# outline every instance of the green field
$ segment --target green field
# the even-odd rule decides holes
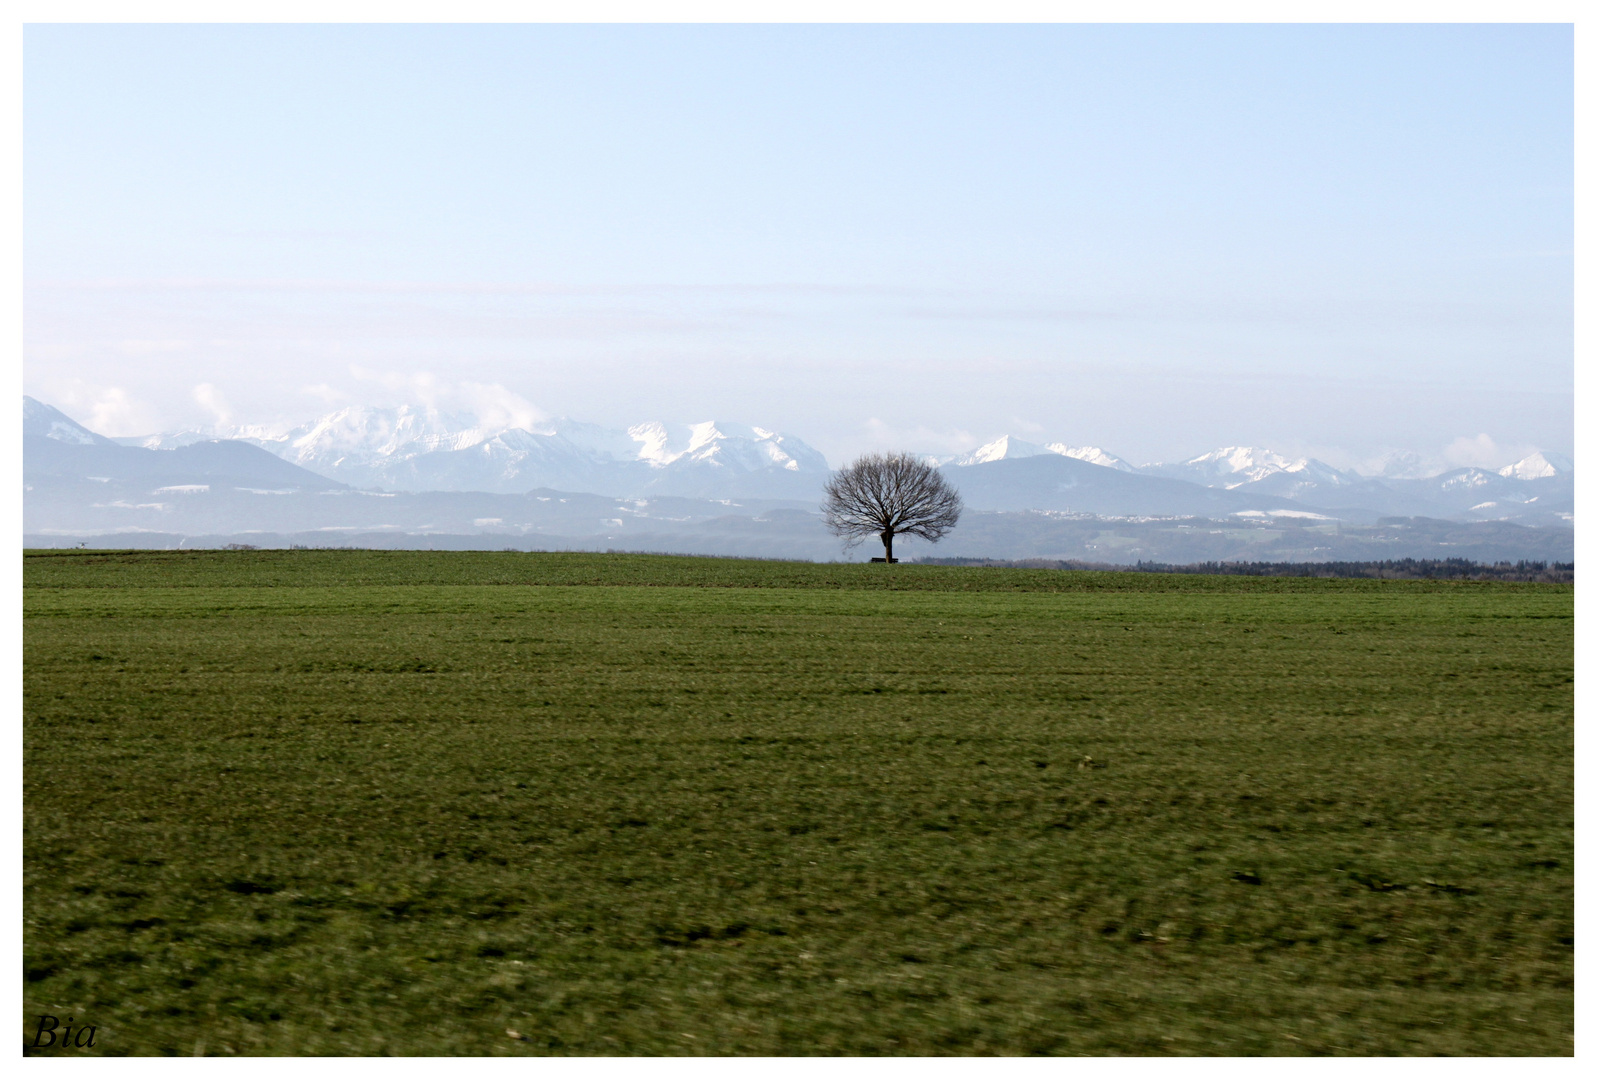
[[[25,554],[25,1049],[43,1012],[97,1026],[96,1048],[55,1054],[1567,1054],[1573,1051],[1573,591],[1571,586],[1162,576],[908,566],[817,565],[576,554],[267,551]]]

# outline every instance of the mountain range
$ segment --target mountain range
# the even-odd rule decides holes
[[[221,440],[245,442],[327,478],[354,486],[396,491],[474,491],[517,494],[538,486],[628,497],[656,495],[814,499],[829,466],[823,455],[796,437],[760,427],[720,422],[669,424],[651,421],[616,430],[565,418],[524,427],[483,424],[473,417],[413,405],[394,408],[349,407],[288,429],[222,426],[111,440],[125,446],[162,450]],[[1293,458],[1254,447],[1225,447],[1179,462],[1136,465],[1099,447],[1032,442],[1005,435],[970,452],[948,457],[924,456],[941,467],[958,469],[1035,457],[1062,457],[1121,472],[1346,508],[1367,504],[1388,508],[1394,495],[1435,499],[1426,492],[1490,486],[1491,471],[1469,468],[1416,474],[1417,454],[1399,452],[1388,456],[1382,475],[1366,476],[1311,458]],[[1573,462],[1559,454],[1537,452],[1494,473],[1510,481],[1554,479],[1572,474]],[[1505,497],[1468,502],[1442,496],[1440,504],[1455,513],[1480,508],[1518,517],[1511,489],[1496,485],[1482,494]],[[59,414],[55,424],[77,426]]]
[[[1561,455],[1539,451],[1498,470],[1465,467],[1411,477],[1415,455],[1395,455],[1389,459],[1398,475],[1366,476],[1311,458],[1293,458],[1254,447],[1224,447],[1181,462],[1135,465],[1098,447],[1076,447],[1061,443],[1037,444],[1006,436],[965,454],[938,460],[973,507],[998,510],[1066,510],[1110,516],[1171,516],[1218,513],[1315,516],[1369,522],[1386,516],[1423,516],[1462,521],[1511,521],[1532,525],[1568,525],[1573,523],[1573,461]]]
[[[801,441],[760,427],[714,422],[691,424],[642,423],[620,430],[564,419],[532,427],[486,426],[471,418],[422,407],[403,406],[389,409],[350,407],[281,432],[251,427],[215,427],[115,440],[126,446],[162,450],[218,440],[242,441],[318,474],[354,486],[396,491],[473,491],[510,494],[540,487],[625,497],[640,496],[816,498],[819,480],[829,473],[825,457]]]
[[[565,419],[515,428],[419,407],[344,409],[291,429],[206,428],[132,438],[105,438],[44,403],[24,397],[25,531],[34,534],[367,532],[589,536],[618,542],[642,522],[663,536],[727,517],[795,525],[794,513],[814,518],[829,467],[822,454],[795,437],[761,427],[715,422],[693,424],[639,423],[623,431]],[[1553,453],[1536,453],[1499,470],[1460,468],[1425,476],[1365,476],[1309,458],[1292,458],[1256,448],[1226,447],[1182,462],[1136,465],[1099,447],[1034,443],[1006,436],[963,455],[929,459],[955,483],[972,513],[1035,513],[1108,519],[1198,518],[1280,528],[1285,523],[1365,524],[1398,517],[1572,528],[1573,462]]]

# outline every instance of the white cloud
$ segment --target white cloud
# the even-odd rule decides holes
[[[498,382],[488,383],[469,381],[453,382],[442,380],[429,371],[400,372],[375,370],[356,365],[351,367],[351,374],[360,381],[379,385],[388,392],[392,404],[420,404],[426,408],[457,415],[470,414],[479,426],[533,428],[551,415],[526,398]],[[322,397],[329,403],[350,398],[325,384],[305,390]]]
[[[110,435],[128,433],[128,428],[138,426],[135,419],[140,411],[121,388],[109,388],[101,394],[91,407],[89,427],[98,433]]]
[[[223,395],[213,383],[200,383],[193,388],[192,397],[200,405],[211,413],[217,425],[227,425],[231,420],[233,411]]]
[[[351,376],[360,382],[373,382],[388,390],[396,399],[394,404],[415,403],[430,408],[439,407],[440,385],[436,377],[429,371],[410,372],[380,371],[357,365],[350,365]]]
[[[325,406],[335,406],[345,404],[352,400],[351,395],[324,382],[302,387],[300,393],[305,396],[316,400]]]
[[[983,441],[965,429],[939,429],[921,425],[910,427],[899,427],[872,416],[865,423],[864,443],[869,451],[904,451],[922,454],[941,454],[965,452],[981,445]]]
[[[477,419],[480,425],[491,427],[512,427],[529,429],[548,417],[546,413],[520,395],[497,383],[490,384],[463,382],[452,393]]]
[[[146,434],[159,429],[156,413],[144,402],[135,398],[122,387],[91,383],[79,378],[59,381],[51,380],[41,386],[24,388],[33,396],[58,408],[94,432],[111,437]]]
[[[1443,459],[1453,468],[1473,466],[1490,469],[1496,469],[1519,460],[1535,451],[1535,447],[1523,445],[1499,445],[1488,434],[1482,433],[1472,438],[1461,436],[1453,440],[1442,452]]]

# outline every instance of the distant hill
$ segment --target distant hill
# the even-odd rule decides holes
[[[1195,515],[1220,516],[1250,511],[1267,515],[1270,511],[1315,513],[1290,498],[1207,487],[1187,481],[1146,475],[1098,465],[1054,452],[961,465],[944,466],[942,472],[958,489],[970,510],[1009,511],[1045,510],[1118,517]]]
[[[284,461],[262,449],[242,442],[222,440],[199,441],[165,451],[122,445],[88,430],[52,407],[25,396],[23,429],[25,485],[135,485],[142,491],[153,487],[236,486],[301,491],[345,489],[345,485]]]

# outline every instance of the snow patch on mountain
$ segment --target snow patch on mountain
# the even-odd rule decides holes
[[[1467,489],[1477,488],[1490,484],[1493,479],[1493,474],[1480,469],[1471,468],[1464,470],[1442,482],[1441,487],[1446,490]]]
[[[684,425],[652,422],[635,425],[627,429],[628,436],[636,443],[635,458],[659,469],[684,461],[699,465],[720,466],[746,472],[777,467],[791,472],[827,470],[824,457],[800,441],[765,428],[711,421]]]
[[[959,466],[966,466],[1004,460],[1032,457],[1054,452],[1044,446],[1009,436],[1004,435],[969,452],[959,455],[940,463],[944,463]]]
[[[472,417],[446,414],[431,408],[406,406],[383,409],[356,406],[342,409],[288,432],[283,438],[257,443],[283,457],[314,471],[338,470],[342,466],[365,465],[381,460],[403,459],[434,451],[464,449],[484,441],[490,435],[478,429]],[[246,437],[242,431],[233,437]]]
[[[1137,472],[1136,468],[1125,460],[1098,447],[1090,446],[1074,447],[1062,442],[1046,443],[1046,450],[1089,463],[1128,472]]]
[[[1267,510],[1245,510],[1236,512],[1231,516],[1245,518],[1295,518],[1315,520],[1336,520],[1327,515],[1304,510],[1284,509],[1279,508]]]
[[[1296,479],[1317,484],[1341,485],[1356,482],[1357,477],[1340,471],[1316,459],[1306,458],[1293,459],[1271,451],[1255,447],[1223,447],[1180,463],[1147,465],[1142,471],[1168,477],[1187,480],[1208,486],[1232,489],[1282,473],[1291,474]]]
[[[1135,468],[1123,460],[1097,447],[1077,447],[1061,442],[1038,444],[1008,435],[1004,435],[969,452],[948,458],[931,459],[934,464],[962,466],[1056,454],[1123,471],[1134,472]]]

